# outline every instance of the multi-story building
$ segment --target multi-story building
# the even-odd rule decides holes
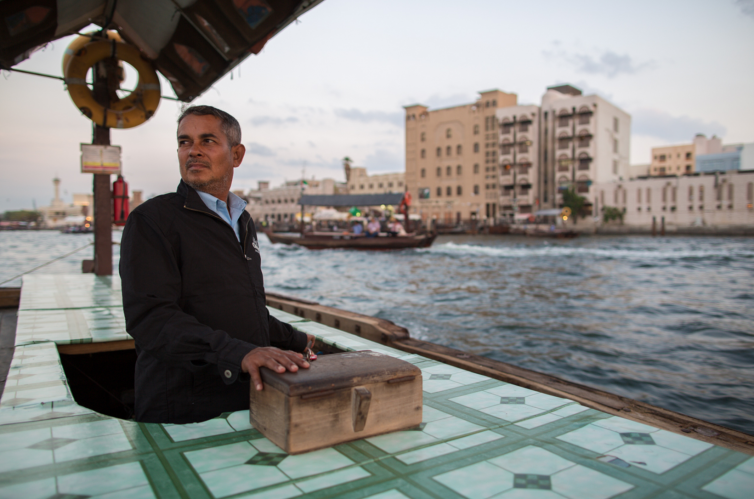
[[[337,194],[346,192],[345,185],[330,178],[319,180],[313,178],[305,180],[286,181],[282,186],[270,189],[268,181],[260,181],[257,190],[251,190],[243,195],[248,203],[246,209],[257,223],[264,221],[270,223],[276,222],[289,223],[294,223],[300,214],[301,207],[298,203],[302,193],[311,194]]]
[[[427,106],[418,104],[405,107],[406,117],[406,162],[405,183],[414,200],[413,207],[424,220],[430,219],[449,224],[463,220],[495,218],[499,214],[498,147],[497,121],[495,115],[498,109],[516,105],[517,95],[496,90],[480,92],[480,98],[474,103],[430,111]]]
[[[748,171],[735,171],[659,177],[652,177],[593,184],[592,200],[595,205],[614,207],[624,212],[624,225],[650,227],[654,221],[659,224],[663,218],[666,226],[670,227],[750,225],[754,224],[754,170]]]
[[[692,143],[676,145],[663,146],[652,148],[652,161],[650,165],[649,176],[656,176],[691,174],[699,171],[698,166],[699,156],[706,156],[722,154],[726,154],[733,151],[732,147],[722,145],[722,140],[714,135],[708,139],[705,135],[700,133],[695,136]],[[720,158],[714,157],[712,162]]]
[[[346,168],[347,178],[347,182],[349,194],[367,194],[390,193],[397,193],[404,192],[405,188],[405,173],[401,172],[397,173],[388,173],[372,175],[368,175],[366,167],[350,167]]]
[[[582,91],[570,85],[548,87],[540,106],[519,106],[498,110],[500,156],[499,161],[501,215],[511,217],[517,213],[531,213],[541,210],[561,207],[563,190],[573,188],[588,200],[584,208],[586,213],[598,210],[591,203],[592,183],[616,181],[622,177],[627,177],[629,169],[631,118],[629,114],[597,95],[582,95]]]

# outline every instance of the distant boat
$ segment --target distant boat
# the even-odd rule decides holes
[[[347,231],[343,232],[304,232],[302,223],[302,234],[280,234],[268,229],[264,231],[272,243],[294,244],[313,249],[345,248],[367,250],[393,250],[430,247],[438,235],[433,231],[425,234],[410,233],[403,235],[392,235],[384,233],[377,237],[369,237],[365,234],[355,234]],[[406,193],[385,193],[383,194],[349,195],[302,195],[299,202],[303,216],[305,206],[348,207],[364,206],[399,205],[399,211],[403,212],[404,220],[408,219],[408,210],[410,203],[410,196]]]
[[[366,250],[394,250],[416,248],[423,248],[431,246],[438,234],[433,233],[420,235],[410,234],[403,236],[391,236],[369,237],[362,235],[323,232],[305,233],[303,236],[299,234],[282,234],[265,231],[265,233],[272,243],[289,244],[294,244],[311,249],[320,249],[343,248]]]

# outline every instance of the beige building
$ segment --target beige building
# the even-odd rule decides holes
[[[650,176],[676,175],[692,174],[696,172],[696,157],[699,155],[718,154],[726,151],[722,144],[722,140],[714,135],[709,139],[703,134],[698,134],[693,138],[693,143],[658,147],[652,148],[652,161],[650,167]]]
[[[496,90],[480,92],[480,98],[474,103],[431,111],[425,106],[417,104],[405,107],[406,117],[406,163],[405,182],[413,198],[412,209],[421,216],[423,220],[434,219],[439,223],[453,224],[463,220],[495,218],[499,212],[499,183],[497,178],[498,138],[495,114],[498,109],[516,105],[517,95]]]
[[[256,222],[263,222],[294,223],[300,214],[301,207],[298,203],[302,193],[309,194],[324,194],[329,195],[341,193],[345,193],[346,189],[344,184],[337,182],[333,179],[316,180],[315,178],[304,180],[286,181],[282,186],[270,189],[268,181],[260,181],[257,190],[251,190],[243,195],[248,203],[246,209]]]
[[[405,173],[389,173],[372,175],[368,175],[366,167],[349,167],[346,170],[348,190],[349,194],[364,194],[399,193],[405,191]]]
[[[505,217],[535,213],[541,210],[561,208],[562,191],[571,187],[590,201],[592,183],[612,181],[628,177],[629,165],[631,117],[624,111],[597,95],[582,95],[582,91],[568,84],[548,88],[542,99],[541,106],[515,106],[498,110],[500,159],[499,166],[501,215]],[[588,201],[585,207],[587,212],[592,212],[597,208]]]
[[[633,226],[651,227],[654,218],[659,226],[663,217],[666,227],[672,231],[673,227],[704,226],[741,226],[754,224],[754,171],[730,171],[724,172],[647,178],[606,183],[593,184],[593,203],[625,210],[624,225]]]
[[[679,145],[658,147],[652,148],[652,160],[650,168],[650,176],[679,175],[695,173],[695,145],[692,143]]]

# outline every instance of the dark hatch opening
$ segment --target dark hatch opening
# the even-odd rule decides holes
[[[72,395],[77,404],[105,415],[122,419],[132,419],[134,412],[134,379],[136,356],[134,348],[114,351],[105,351],[90,353],[67,353],[59,352],[61,360]],[[342,350],[317,340],[313,349],[318,354],[324,355],[344,352]],[[75,352],[75,345],[70,345],[64,350]]]
[[[122,419],[132,419],[134,411],[134,377],[136,358],[135,349],[81,354],[68,354],[60,353],[61,360],[73,397],[77,404],[103,414]]]

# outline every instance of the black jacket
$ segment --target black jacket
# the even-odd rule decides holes
[[[250,383],[240,367],[243,357],[256,346],[272,346],[300,352],[306,347],[306,335],[270,316],[266,308],[259,248],[253,223],[246,211],[240,218],[241,244],[230,226],[207,207],[194,189],[181,182],[176,193],[159,196],[140,205],[128,217],[121,243],[120,273],[127,332],[135,339],[137,358],[135,377],[135,419],[140,422],[183,423],[204,421],[225,412],[248,409]]]

